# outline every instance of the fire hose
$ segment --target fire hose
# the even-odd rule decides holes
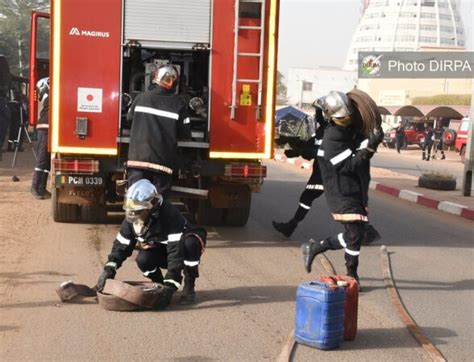
[[[163,287],[162,284],[146,282],[123,282],[112,279],[107,279],[103,292],[98,292],[92,288],[82,284],[76,284],[71,281],[63,282],[56,291],[62,302],[74,302],[79,301],[85,298],[97,298],[98,302],[104,309],[114,311],[130,311],[148,309],[155,309],[161,301],[162,295],[159,293]]]

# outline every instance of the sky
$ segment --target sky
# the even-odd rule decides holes
[[[344,64],[345,59],[352,37],[360,18],[362,0],[280,0],[279,59],[278,69],[286,76],[289,67],[299,67],[314,68],[320,66],[333,66],[341,68]],[[467,38],[467,48],[472,50],[472,39],[474,12],[474,0],[461,0],[461,14]]]

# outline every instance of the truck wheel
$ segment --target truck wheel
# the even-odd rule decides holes
[[[79,221],[79,206],[74,204],[67,204],[57,202],[57,197],[58,189],[53,187],[52,192],[52,203],[53,221],[58,222],[71,223]]]
[[[223,224],[223,217],[225,209],[219,208],[213,208],[208,200],[200,200],[198,208],[196,214],[196,220],[199,225],[218,226]]]
[[[462,146],[460,153],[460,155],[462,163],[465,163],[466,153],[466,146],[464,146],[466,145]]]
[[[225,209],[225,223],[227,226],[240,227],[246,225],[249,217],[251,205],[251,192],[250,188],[247,188],[242,201],[243,203],[243,207]]]
[[[451,129],[447,129],[443,134],[443,139],[444,145],[449,146],[450,146],[454,145],[456,137],[456,131],[455,131]]]
[[[245,226],[248,221],[250,212],[250,205],[249,203],[248,207],[240,208],[235,208],[225,209],[225,223],[227,226],[240,227]]]
[[[105,205],[82,205],[80,208],[81,220],[82,222],[89,223],[104,223],[107,217],[107,210]]]

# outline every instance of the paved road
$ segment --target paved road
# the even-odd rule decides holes
[[[421,149],[417,146],[412,146],[398,154],[395,149],[390,149],[380,146],[378,153],[373,157],[372,165],[376,167],[386,168],[396,172],[415,176],[419,176],[425,172],[438,172],[452,175],[456,177],[458,188],[462,184],[464,169],[464,165],[460,160],[459,153],[452,151],[446,153],[446,160],[437,160],[425,161],[421,160]],[[440,153],[438,151],[438,158],[440,157]],[[474,191],[474,182],[472,188]]]
[[[255,196],[250,223],[244,229],[212,228],[198,283],[200,303],[192,308],[174,306],[166,312],[115,313],[102,310],[95,304],[59,304],[53,289],[62,281],[70,279],[88,284],[95,282],[117,230],[117,225],[85,225],[53,223],[50,218],[50,204],[46,201],[32,201],[28,193],[30,167],[17,173],[23,181],[10,183],[10,174],[0,163],[0,219],[2,224],[0,230],[0,360],[67,360],[76,359],[99,360],[251,360],[276,359],[293,325],[295,290],[299,282],[316,278],[322,269],[318,264],[312,276],[304,273],[299,244],[310,237],[321,238],[339,231],[338,225],[330,221],[324,199],[317,200],[307,219],[289,240],[281,238],[269,227],[272,219],[284,220],[293,213],[300,192],[309,174],[290,165],[269,162],[269,176],[262,193]],[[472,265],[472,222],[373,193],[371,205],[374,222],[392,253],[394,273],[406,305],[425,332],[450,360],[473,360],[472,333],[473,270]],[[362,249],[361,274],[366,291],[361,295],[358,339],[334,351],[324,352],[301,346],[297,349],[296,360],[427,360],[425,355],[395,314],[384,291],[379,262],[379,244]],[[131,259],[121,269],[117,277],[124,280],[142,279]],[[339,251],[328,253],[338,271],[343,272],[343,254]]]

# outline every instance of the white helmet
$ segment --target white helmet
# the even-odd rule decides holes
[[[38,99],[42,102],[47,95],[49,94],[49,89],[50,81],[49,77],[46,77],[41,79],[37,82],[36,86],[38,90]]]
[[[156,84],[160,87],[167,90],[171,90],[175,88],[178,83],[179,79],[179,73],[176,67],[172,65],[162,65],[155,71],[153,75],[152,82]]]
[[[142,235],[147,231],[148,227],[147,223],[150,213],[154,206],[162,202],[162,197],[158,192],[155,186],[147,179],[142,179],[133,184],[128,190],[125,196],[123,209],[125,210],[126,220],[133,225],[134,230],[137,235]]]
[[[347,95],[342,92],[338,91],[332,91],[326,96],[320,98],[316,100],[314,105],[317,106],[323,110],[323,114],[325,118],[343,118],[351,115],[354,111],[353,107]]]

